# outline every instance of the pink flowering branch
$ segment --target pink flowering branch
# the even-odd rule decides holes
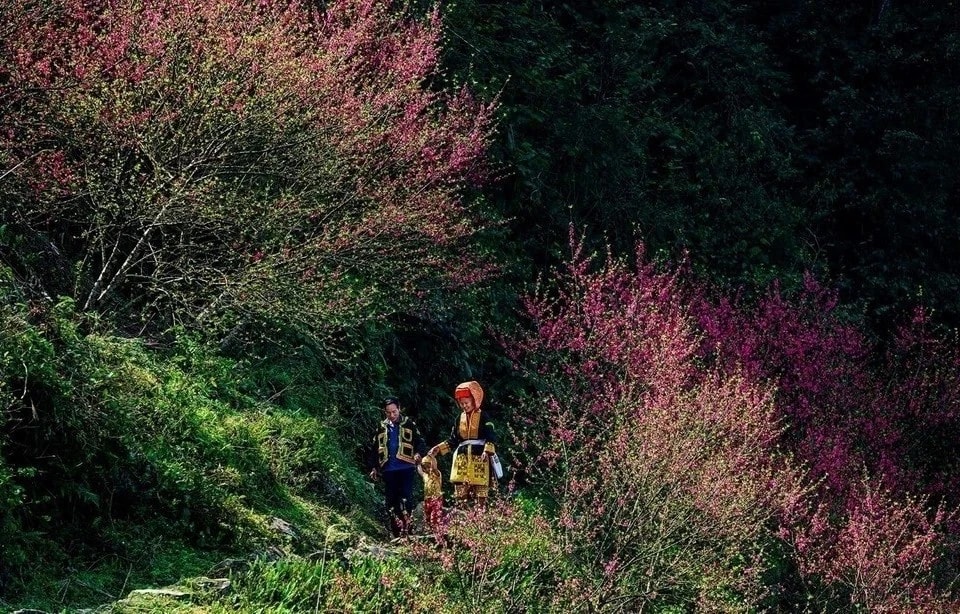
[[[526,304],[535,331],[509,346],[518,365],[537,383],[537,394],[524,402],[515,425],[523,475],[558,504],[557,523],[590,579],[581,589],[609,597],[616,608],[641,609],[663,594],[683,595],[682,601],[706,609],[719,607],[701,583],[723,588],[754,607],[782,589],[765,585],[764,576],[777,564],[769,553],[778,550],[794,560],[802,584],[826,586],[821,605],[849,599],[868,608],[955,607],[941,577],[950,578],[950,560],[943,555],[957,504],[941,485],[957,478],[949,457],[941,457],[939,474],[915,452],[929,449],[934,428],[956,427],[956,350],[922,330],[923,317],[914,318],[882,361],[860,332],[835,315],[836,297],[810,278],[799,297],[787,298],[775,287],[752,308],[740,300],[718,299],[701,284],[647,262],[640,248],[635,266],[609,258],[599,264],[574,241],[572,260],[550,285],[543,284]],[[910,491],[939,496],[941,508],[907,496]]]
[[[478,102],[464,89],[447,93],[433,90],[442,24],[437,10],[417,20],[389,2],[335,1],[321,9],[299,2],[164,0],[148,3],[70,1],[53,6],[9,5],[0,10],[4,22],[12,24],[0,60],[7,111],[0,119],[0,144],[7,182],[25,197],[15,221],[51,236],[79,237],[63,247],[84,264],[76,283],[79,304],[90,310],[110,310],[123,303],[194,319],[269,317],[321,334],[411,307],[429,292],[478,283],[494,269],[471,248],[473,237],[486,226],[465,203],[467,188],[486,179],[485,160],[496,105]]]

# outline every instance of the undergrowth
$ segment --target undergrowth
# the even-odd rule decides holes
[[[148,346],[145,341],[122,337],[91,318],[77,313],[68,299],[48,308],[20,303],[9,289],[0,299],[0,405],[4,410],[0,445],[0,607],[16,605],[56,610],[66,605],[89,606],[120,598],[132,588],[167,584],[205,572],[219,560],[267,552],[298,553],[314,551],[330,525],[349,526],[358,532],[376,530],[369,511],[376,505],[372,490],[344,449],[355,447],[336,427],[340,407],[320,404],[319,383],[309,396],[315,405],[278,404],[257,394],[265,379],[254,362],[227,358],[184,333],[173,333],[164,345]]]

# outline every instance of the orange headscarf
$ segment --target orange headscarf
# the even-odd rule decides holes
[[[473,398],[475,409],[479,410],[484,397],[484,391],[478,382],[474,381],[470,381],[459,384],[455,389],[454,396],[456,399],[465,398]]]

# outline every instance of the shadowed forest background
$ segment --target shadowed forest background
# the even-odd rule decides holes
[[[955,452],[960,442],[960,187],[955,169],[960,148],[960,6],[955,2],[556,2],[460,0],[456,3],[339,1],[0,1],[0,607],[51,611],[264,612],[355,611],[951,612],[960,609],[960,469]],[[395,394],[432,444],[445,437],[457,413],[452,389],[469,378],[482,382],[508,474],[490,508],[451,516],[446,548],[424,540],[386,545],[380,495],[363,475],[363,448],[381,418],[380,398]],[[126,596],[134,589],[173,585],[184,595]]]

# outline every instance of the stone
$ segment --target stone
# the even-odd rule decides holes
[[[128,594],[127,599],[129,599],[140,596],[151,596],[167,598],[178,600],[182,600],[187,599],[193,595],[191,593],[176,587],[168,587],[166,588],[159,588],[137,589],[133,590]]]
[[[197,591],[218,596],[222,596],[229,592],[232,586],[231,580],[227,578],[218,578],[198,577],[190,581],[191,587],[196,589]]]

